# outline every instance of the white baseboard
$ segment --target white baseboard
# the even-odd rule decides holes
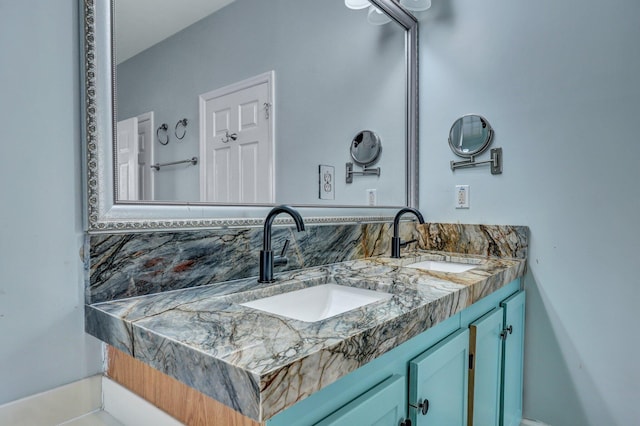
[[[82,380],[5,404],[0,406],[0,425],[23,426],[54,426],[103,410],[125,426],[180,426],[184,425],[147,401],[102,375],[96,375]]]
[[[50,425],[54,426],[70,419],[81,416],[87,413],[100,410],[102,406],[101,388],[102,384],[102,375],[97,375],[63,386],[14,401],[0,406],[0,424],[16,426]]]
[[[547,424],[536,420],[530,419],[522,419],[520,426],[551,426]]]
[[[146,426],[150,425],[159,426],[183,426],[183,424],[156,407],[144,399],[138,396],[122,386],[103,376],[102,390],[103,394],[104,408],[108,413],[123,424],[129,426]]]

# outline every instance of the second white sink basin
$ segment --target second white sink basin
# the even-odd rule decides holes
[[[388,293],[345,286],[329,283],[264,298],[240,304],[240,305],[306,322],[313,322],[321,320],[382,300],[389,299],[392,295]]]
[[[428,260],[407,265],[407,267],[418,269],[443,272],[459,273],[467,271],[474,268],[479,265],[454,262],[440,261],[430,261]]]

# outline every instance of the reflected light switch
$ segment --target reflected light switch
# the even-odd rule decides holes
[[[376,206],[377,204],[377,190],[375,189],[368,189],[366,190],[367,194],[367,202],[368,206]]]

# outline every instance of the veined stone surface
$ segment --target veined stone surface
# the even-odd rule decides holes
[[[223,229],[175,232],[147,232],[87,235],[85,264],[86,284],[86,303],[89,304],[174,290],[210,285],[219,285],[219,294],[228,292],[228,281],[258,276],[258,253],[262,246],[262,228]],[[276,271],[288,271],[390,254],[391,224],[372,223],[307,226],[307,231],[298,233],[293,227],[277,226],[273,228],[273,250],[278,252],[288,238],[292,242],[288,252],[289,263],[285,268],[278,267]],[[433,223],[418,225],[413,222],[401,222],[400,235],[404,240],[417,240],[416,248],[488,256],[525,259],[527,252],[528,227],[522,226],[445,224]]]
[[[469,256],[464,254],[436,252],[405,252],[402,259],[378,258],[350,261],[278,274],[277,283],[258,286],[255,277],[126,299],[88,305],[86,309],[86,328],[87,332],[144,362],[258,421],[267,419],[458,312],[524,274],[525,259]],[[245,307],[241,303],[284,292],[325,283],[330,280],[345,285],[393,293],[391,299],[370,304],[321,321],[310,323],[295,320]],[[407,264],[426,260],[447,260],[479,264],[474,269],[456,274],[404,268]]]
[[[525,259],[527,258],[529,229],[525,226],[453,224],[443,223],[427,223],[423,225],[416,225],[414,233],[420,241],[420,248],[427,250],[433,250],[485,256],[503,257]]]

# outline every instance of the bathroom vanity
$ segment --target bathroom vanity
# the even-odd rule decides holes
[[[406,415],[414,425],[462,425],[467,424],[467,416],[472,415],[476,425],[520,424],[522,410],[522,350],[524,326],[524,292],[519,290],[520,280],[515,280],[479,302],[413,338],[269,420],[266,425],[313,424],[325,425],[354,424],[401,424]],[[503,342],[505,329],[512,332]],[[475,402],[475,408],[468,405]]]
[[[256,284],[255,277],[206,286],[89,304],[86,308],[86,331],[125,353],[182,382],[251,419],[271,425],[329,425],[386,422],[381,424],[466,424],[470,414],[477,424],[511,424],[511,419],[519,421],[521,414],[522,352],[524,325],[524,297],[520,281],[525,269],[525,260],[431,251],[404,253],[402,258],[374,257],[285,272],[272,284]],[[316,322],[307,322],[241,305],[256,300],[330,282],[343,286],[388,293],[389,297]],[[465,264],[473,267],[461,273],[419,269],[408,266],[426,261]]]
[[[86,332],[109,344],[109,375],[122,363],[167,378],[223,408],[225,417],[214,424],[253,425],[423,424],[464,425],[468,416],[478,424],[511,424],[510,417],[520,419],[524,293],[519,292],[526,261],[528,228],[516,226],[441,224],[390,226],[391,216],[401,209],[418,208],[418,20],[409,10],[412,2],[374,0],[359,12],[345,2],[318,2],[310,0],[235,1],[214,13],[210,10],[177,34],[126,60],[121,49],[129,44],[112,25],[129,2],[80,0],[83,49],[86,216]],[[204,96],[266,73],[276,77],[275,96],[255,104],[249,115],[278,135],[276,156],[264,180],[275,186],[276,199],[245,201],[202,197],[207,182],[207,134],[203,105]],[[276,202],[299,208],[308,229],[296,234],[274,221],[273,249],[279,251],[291,241],[289,261],[283,266],[267,253],[263,263],[278,264],[278,270],[258,269],[263,219]],[[309,319],[292,318],[291,306],[303,312],[318,308],[319,296],[296,300],[297,291],[326,284],[341,286],[342,295],[328,304],[330,309],[367,292],[385,294],[376,300]],[[221,127],[214,140],[232,147],[244,141],[241,129]],[[144,9],[144,16],[162,28],[161,19],[174,19],[184,6],[174,0],[172,12]],[[351,154],[355,166],[341,155],[367,139],[376,149],[371,157]],[[237,61],[219,61],[228,55],[215,48],[225,47],[257,62],[255,69]],[[138,372],[116,380],[127,387],[150,381]],[[152,54],[158,58],[137,80],[132,70]],[[433,269],[453,262],[474,267],[461,271]],[[401,249],[400,239],[417,241],[414,253]],[[133,105],[150,94],[161,98],[157,104]],[[128,130],[129,138],[120,137],[120,123],[139,123]],[[163,382],[150,392],[175,396]],[[240,65],[240,69],[208,67],[208,58],[218,65]],[[268,302],[284,294],[295,299],[281,303]],[[314,74],[299,68],[309,62]],[[201,52],[192,48],[211,41]],[[230,47],[233,40],[249,42]],[[229,39],[228,34],[248,34]]]

